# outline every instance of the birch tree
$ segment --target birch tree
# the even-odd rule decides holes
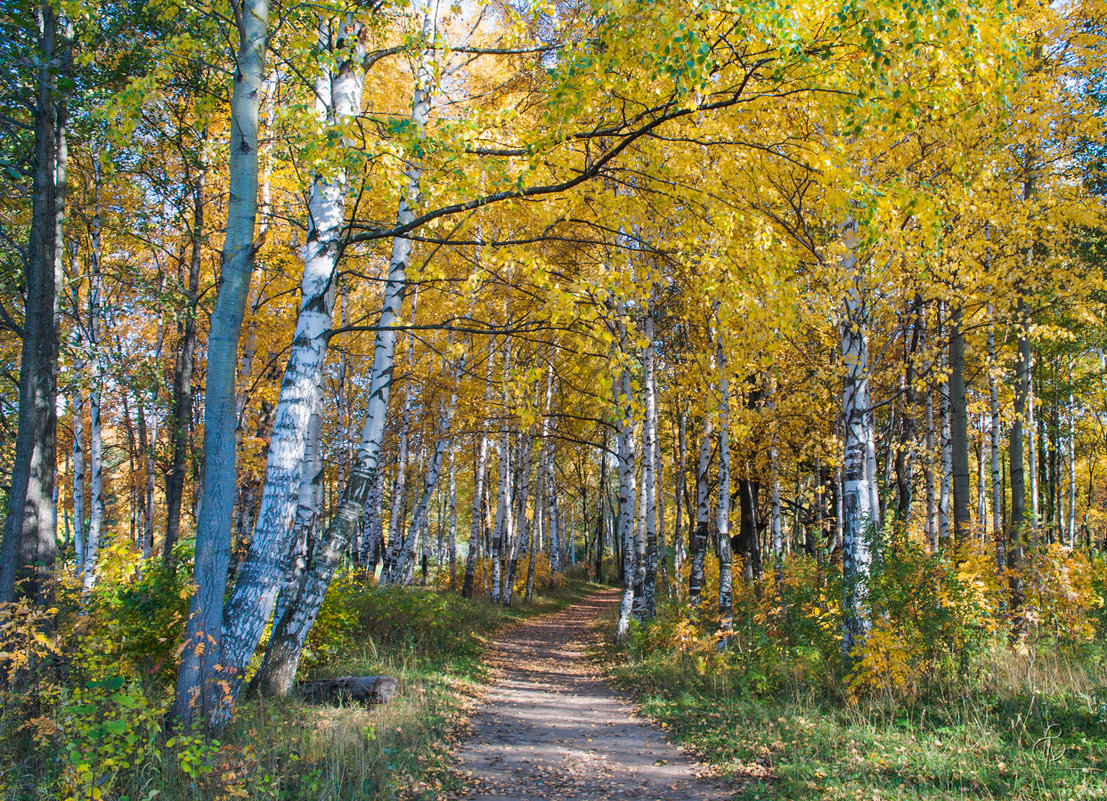
[[[849,659],[856,648],[865,641],[871,625],[867,601],[874,532],[872,507],[874,476],[870,471],[867,454],[874,435],[869,387],[868,318],[864,263],[858,253],[858,222],[850,221],[842,229],[842,270],[848,281],[844,299],[841,327],[841,352],[843,367],[842,409],[844,438],[842,493],[843,567],[845,591],[842,653]]]

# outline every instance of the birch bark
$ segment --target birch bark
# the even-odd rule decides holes
[[[102,319],[102,244],[101,239],[102,223],[100,212],[102,178],[98,155],[93,153],[94,189],[94,211],[89,227],[90,246],[89,261],[89,297],[88,326],[90,379],[89,402],[90,434],[89,462],[90,476],[90,510],[85,557],[81,572],[83,595],[89,594],[97,581],[97,563],[104,520],[105,504],[103,482],[103,446],[101,404],[103,388]]]
[[[994,313],[990,303],[988,307],[989,321],[987,348],[989,388],[989,404],[990,424],[989,428],[992,507],[992,526],[995,542],[997,567],[1002,571],[1006,568],[1006,539],[1003,524],[1002,506],[1003,502],[1003,487],[1000,456],[1001,444],[1001,426],[996,369],[996,350],[995,346]]]
[[[542,432],[543,448],[545,453],[544,462],[545,469],[544,478],[545,501],[547,509],[550,569],[554,574],[561,571],[561,546],[556,503],[555,450],[551,433],[551,413],[554,390],[553,359],[548,364],[544,415],[542,423]]]
[[[369,491],[378,470],[394,368],[397,331],[395,326],[402,308],[411,261],[412,240],[397,236],[393,239],[388,278],[376,334],[369,396],[360,446],[337,508],[325,532],[317,542],[297,600],[276,623],[263,662],[265,674],[259,681],[259,687],[268,693],[285,694],[292,686],[303,645],[321,607],[335,569],[362,516]],[[428,44],[433,41],[437,21],[433,7],[427,3],[422,9],[421,40],[426,44],[417,67],[411,118],[421,137],[429,118],[431,94],[433,53]],[[401,199],[397,213],[397,225],[406,225],[414,219],[414,208],[419,201],[422,169],[414,158],[407,166],[407,195]]]
[[[730,471],[729,416],[729,397],[730,391],[727,362],[721,341],[721,332],[718,332],[717,360],[720,371],[719,392],[719,479],[717,509],[718,546],[719,562],[719,592],[718,605],[720,616],[721,647],[726,647],[733,626],[732,579],[732,567],[730,529],[731,476]]]
[[[645,486],[645,541],[642,618],[650,621],[655,615],[658,566],[658,480],[657,476],[659,464],[658,455],[656,370],[655,329],[655,305],[651,296],[644,326],[644,333],[647,344],[644,356],[644,386],[645,416],[643,438],[643,475]]]
[[[440,413],[436,428],[439,433],[439,438],[424,478],[424,486],[413,512],[406,537],[396,537],[402,544],[395,563],[387,580],[381,583],[396,585],[405,583],[407,575],[413,564],[416,537],[426,524],[431,500],[439,482],[443,460],[452,438],[452,424],[458,396],[457,387],[464,369],[464,361],[460,359],[454,369],[453,381],[454,385],[449,400]]]
[[[844,300],[841,328],[841,352],[844,369],[842,404],[843,413],[844,451],[842,471],[842,514],[844,597],[843,652],[848,661],[857,646],[863,643],[871,626],[867,601],[873,537],[872,488],[875,478],[869,470],[867,454],[873,436],[869,382],[868,343],[867,339],[868,321],[864,267],[857,254],[857,222],[849,222],[843,232],[843,244],[847,247],[841,263],[849,282]]]
[[[485,482],[487,470],[488,442],[487,422],[482,424],[478,447],[477,459],[474,470],[474,485],[473,504],[469,539],[462,593],[463,597],[471,598],[473,594],[477,553],[482,535],[482,504],[485,491]],[[494,339],[489,346],[489,354],[486,366],[485,385],[482,405],[487,409],[491,398],[492,378],[496,352]]]
[[[710,488],[709,473],[712,451],[712,427],[710,418],[704,418],[696,475],[697,501],[697,517],[691,540],[690,554],[691,560],[689,583],[689,597],[691,606],[695,609],[700,605],[705,580],[704,567],[709,531],[709,492]]]
[[[225,608],[222,641],[222,663],[232,701],[237,695],[247,667],[271,615],[284,578],[289,572],[294,542],[308,539],[321,505],[321,465],[317,444],[312,447],[312,459],[306,459],[310,441],[314,441],[312,419],[321,400],[326,343],[332,326],[336,292],[335,277],[345,217],[346,177],[342,169],[329,176],[321,172],[314,175],[308,209],[309,221],[298,318],[276,408],[258,516],[247,554]],[[359,46],[350,47],[340,35],[333,35],[330,22],[321,24],[320,44],[325,50],[341,53],[352,50],[353,56],[341,61],[336,74],[325,67],[315,81],[316,111],[321,124],[338,125],[361,111],[364,75],[360,68]]]
[[[623,553],[624,571],[624,584],[616,632],[617,638],[623,638],[629,633],[629,625],[633,609],[636,569],[634,527],[635,515],[635,466],[633,409],[630,369],[624,367],[619,382],[619,393],[617,402],[618,424],[619,484],[619,513],[618,540]],[[548,487],[547,494],[553,496]]]

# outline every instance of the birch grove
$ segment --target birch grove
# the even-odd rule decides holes
[[[7,512],[0,552],[0,602],[1,628],[50,649],[31,658],[4,643],[0,666],[30,674],[88,654],[79,637],[119,632],[117,647],[163,649],[137,661],[177,675],[167,721],[217,737],[233,721],[243,688],[281,697],[333,667],[319,645],[363,598],[426,593],[519,606],[584,580],[613,582],[619,595],[615,636],[634,649],[674,620],[690,639],[708,637],[720,665],[745,658],[743,626],[770,617],[783,628],[817,594],[811,626],[832,634],[836,675],[863,676],[893,645],[909,650],[893,607],[924,584],[892,593],[893,567],[930,564],[936,577],[972,570],[1012,643],[1061,626],[1041,608],[1094,595],[1107,526],[1107,389],[1102,302],[1103,209],[1099,15],[1087,5],[1010,10],[973,5],[932,13],[881,2],[868,9],[800,2],[785,15],[758,7],[624,3],[558,9],[542,4],[270,4],[265,0],[232,0],[207,9],[25,3],[2,11],[11,87],[0,105],[0,311],[0,486]],[[924,603],[956,615],[947,596]]]

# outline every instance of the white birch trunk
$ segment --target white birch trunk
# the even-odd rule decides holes
[[[647,542],[646,525],[647,489],[647,475],[648,464],[652,458],[652,453],[646,449],[643,434],[640,463],[638,467],[637,499],[634,532],[635,568],[633,613],[636,620],[640,622],[644,620],[645,610],[645,585],[647,573]]]
[[[986,541],[986,537],[988,525],[987,504],[987,488],[985,474],[986,469],[984,455],[985,441],[990,439],[990,433],[985,424],[986,420],[985,414],[980,415],[977,483],[977,519],[979,523],[982,543]]]
[[[73,480],[72,488],[73,502],[75,561],[74,564],[78,578],[83,573],[85,554],[85,470],[83,420],[83,398],[79,387],[74,387],[71,396],[73,440],[72,450]]]
[[[1076,474],[1075,443],[1075,413],[1074,396],[1070,388],[1068,399],[1068,436],[1067,449],[1069,480],[1068,491],[1067,524],[1067,539],[1069,548],[1076,548]],[[1069,378],[1071,387],[1072,377],[1070,364],[1070,373]]]
[[[311,416],[308,427],[297,509],[295,516],[289,563],[274,609],[274,619],[279,620],[296,596],[311,553],[322,505],[323,484],[322,442],[323,407],[324,395],[322,382],[317,384]]]
[[[926,519],[926,530],[930,551],[935,554],[938,549],[938,519],[934,477],[935,469],[935,450],[933,400],[933,390],[929,386],[926,391],[925,409],[926,421],[925,438],[926,456],[925,471]]]
[[[712,427],[710,418],[704,418],[696,475],[697,483],[697,518],[691,542],[691,565],[689,583],[689,596],[692,607],[696,609],[700,604],[705,580],[704,567],[708,540],[710,511],[709,504],[709,473],[712,449]]]
[[[401,236],[393,239],[388,280],[385,286],[382,309],[377,328],[369,396],[360,446],[337,509],[323,535],[318,540],[298,598],[274,627],[259,676],[258,685],[264,692],[284,694],[292,687],[303,645],[321,607],[336,566],[361,518],[369,491],[378,468],[394,368],[397,333],[395,325],[402,309],[411,257],[412,241]],[[429,117],[432,51],[428,48],[423,51],[418,68],[412,106],[412,120],[421,137]],[[414,219],[414,207],[419,201],[421,169],[415,160],[408,165],[406,197],[401,198],[397,214],[397,225],[406,225]],[[431,42],[437,20],[428,6],[423,15],[423,42]]]
[[[82,590],[85,595],[91,591],[97,580],[97,563],[104,520],[105,504],[103,485],[103,447],[101,413],[103,374],[101,349],[102,315],[101,226],[100,207],[101,179],[98,155],[94,154],[94,198],[95,210],[90,226],[89,314],[88,318],[90,381],[89,399],[90,431],[89,465],[90,469],[90,510],[85,557],[82,572]]]
[[[336,292],[335,275],[345,219],[346,176],[341,169],[331,176],[315,175],[309,202],[309,231],[307,239],[298,318],[276,408],[257,520],[247,554],[225,608],[222,642],[222,665],[234,699],[271,615],[284,578],[289,572],[295,534],[311,527],[320,509],[321,480],[307,505],[301,504],[304,481],[310,486],[318,479],[319,464],[305,460],[311,437],[311,422],[322,387],[327,341],[332,325]],[[321,123],[338,125],[360,112],[364,77],[356,58],[343,62],[335,75],[325,68],[316,79],[316,111]],[[321,25],[320,44],[328,50],[338,50],[343,44],[332,39],[330,23]],[[297,509],[312,519],[297,520]]]
[[[1029,483],[1031,507],[1031,518],[1030,522],[1031,542],[1036,545],[1038,541],[1040,518],[1040,501],[1038,475],[1038,449],[1040,445],[1037,435],[1037,421],[1035,385],[1033,374],[1034,361],[1032,356],[1027,367],[1027,421],[1026,425],[1027,447],[1027,458],[1026,469]]]
[[[529,555],[530,549],[531,523],[526,509],[530,493],[533,456],[533,444],[529,435],[521,434],[519,438],[519,454],[517,472],[517,490],[515,494],[514,530],[509,551],[507,576],[503,593],[505,606],[512,603],[517,566],[521,551]]]
[[[656,368],[654,303],[651,297],[645,322],[646,351],[644,355],[644,384],[645,416],[643,438],[643,474],[645,486],[645,552],[643,598],[643,619],[649,620],[655,617],[659,538],[658,483],[659,453],[656,378]]]
[[[464,360],[459,360],[453,375],[454,385],[448,402],[440,413],[436,428],[439,433],[439,438],[424,477],[424,486],[413,511],[406,537],[395,536],[402,544],[395,563],[387,580],[382,575],[382,583],[396,585],[406,582],[409,570],[413,568],[416,536],[421,531],[425,532],[431,500],[439,482],[443,460],[452,438],[452,424],[458,396],[458,384],[464,369]]]
[[[1003,490],[1000,453],[1001,445],[1001,426],[996,369],[995,335],[992,305],[988,304],[989,324],[987,344],[990,425],[989,430],[992,513],[992,528],[995,541],[997,567],[1002,571],[1006,566],[1006,544],[1002,518]]]
[[[382,571],[382,581],[387,584],[391,579],[392,568],[396,562],[403,539],[402,531],[406,485],[407,464],[409,456],[411,401],[411,388],[409,384],[406,390],[401,410],[397,449],[397,472],[392,487],[389,524],[387,531],[387,546],[383,560]]]
[[[679,599],[683,593],[681,583],[685,553],[683,523],[684,493],[686,489],[687,437],[687,413],[682,404],[678,413],[677,450],[677,464],[674,473],[674,496],[675,518],[673,537],[674,548],[673,565],[673,591]]]
[[[770,473],[770,525],[771,545],[774,558],[774,567],[778,579],[782,577],[784,553],[780,492],[779,455],[778,437],[774,420],[770,423],[774,426],[770,439],[769,461]],[[775,379],[769,378],[767,393],[767,409],[771,416],[775,410]]]
[[[544,413],[541,432],[543,441],[545,474],[544,479],[545,500],[548,513],[548,534],[550,567],[552,572],[557,573],[561,571],[561,548],[557,515],[556,500],[555,450],[550,430],[550,415],[554,390],[553,357],[548,364]]]
[[[449,517],[448,540],[448,558],[449,586],[452,591],[456,586],[457,548],[456,485],[456,447],[451,443],[449,458],[448,485],[448,513]]]
[[[618,426],[619,480],[619,511],[618,542],[623,551],[624,574],[624,585],[617,625],[616,636],[621,639],[627,635],[633,609],[636,568],[634,534],[635,508],[635,466],[633,409],[630,371],[624,368],[619,381],[617,406],[619,417]],[[547,494],[552,500],[553,492],[547,486]]]
[[[497,492],[496,513],[491,546],[491,599],[493,603],[500,603],[502,596],[502,578],[501,574],[504,539],[507,528],[510,502],[510,436],[507,429],[506,418],[508,400],[506,390],[510,372],[511,354],[510,344],[505,336],[503,348],[504,358],[502,385],[502,400],[504,405],[505,419],[497,447],[497,454],[499,465],[499,478]]]
[[[875,476],[869,468],[868,454],[874,437],[872,426],[867,338],[868,321],[864,268],[857,255],[857,223],[849,222],[842,233],[846,250],[842,265],[849,281],[844,301],[841,328],[841,354],[845,371],[842,400],[844,437],[844,454],[842,470],[842,509],[844,600],[843,653],[849,660],[855,648],[864,642],[871,625],[867,600],[874,528],[872,501]]]
[[[721,639],[719,647],[726,647],[732,627],[732,563],[730,533],[730,507],[731,481],[729,441],[729,384],[727,360],[722,346],[721,331],[717,333],[717,359],[720,372],[719,391],[719,479],[717,509],[718,548],[719,554],[719,603]]]
[[[949,385],[947,376],[947,362],[946,349],[942,348],[939,362],[943,373],[939,385],[939,409],[941,453],[939,476],[938,531],[939,542],[947,542],[950,537],[950,510],[952,471],[952,442]],[[938,307],[939,325],[939,339],[944,328],[941,318],[945,307],[940,303]]]
[[[487,421],[483,421],[478,446],[477,460],[474,470],[474,485],[473,502],[465,572],[463,583],[463,596],[472,598],[477,554],[480,547],[482,532],[482,506],[485,490],[489,441]],[[493,338],[489,345],[489,353],[486,370],[483,400],[483,408],[488,409],[491,398],[492,382],[496,352],[496,346]]]

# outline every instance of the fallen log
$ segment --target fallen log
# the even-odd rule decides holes
[[[390,676],[346,676],[338,678],[298,683],[297,688],[301,697],[310,702],[351,701],[366,704],[385,704],[395,695],[397,688],[397,679]]]

